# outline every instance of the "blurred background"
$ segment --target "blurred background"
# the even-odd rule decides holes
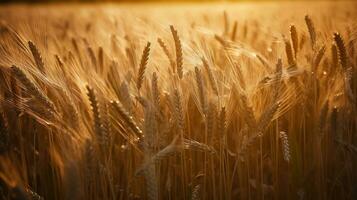
[[[347,1],[345,0],[0,0],[0,3],[19,3],[23,2],[32,3],[38,3],[57,2],[128,2],[133,3],[152,2],[166,2],[164,3],[173,2],[241,2],[248,1],[257,2],[276,1]],[[353,1],[355,0],[351,0],[349,1]]]

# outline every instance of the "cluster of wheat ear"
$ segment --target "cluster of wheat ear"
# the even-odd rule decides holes
[[[196,9],[194,13],[161,8],[162,14],[138,8],[141,12],[132,14],[124,11],[136,6],[116,10],[111,7],[90,6],[74,7],[44,7],[8,6],[0,9],[0,199],[87,199],[347,199],[357,199],[357,109],[357,42],[355,3],[337,4],[328,19],[318,12],[304,17],[303,9],[299,11],[301,17],[293,17],[289,10],[275,10],[281,18],[266,17],[264,9],[257,7],[261,12],[239,18],[232,9]],[[328,10],[336,4],[319,5]]]

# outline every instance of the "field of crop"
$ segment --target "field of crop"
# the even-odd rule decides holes
[[[311,2],[305,1],[293,3],[270,2],[266,3],[157,4],[138,4],[0,5],[0,199],[39,200],[150,199],[344,199],[357,199],[357,20],[357,2]]]

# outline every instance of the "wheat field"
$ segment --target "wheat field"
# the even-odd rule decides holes
[[[0,199],[32,200],[121,199],[302,199],[357,199],[357,52],[357,2],[310,2],[293,2],[181,4],[94,4],[0,5]]]

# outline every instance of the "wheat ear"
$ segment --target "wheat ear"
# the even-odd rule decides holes
[[[111,104],[119,114],[120,116],[129,127],[133,130],[137,137],[141,138],[143,134],[142,130],[140,129],[136,123],[133,118],[124,108],[119,102],[120,101],[110,101]]]
[[[295,59],[296,59],[299,49],[299,42],[297,30],[295,26],[293,25],[291,25],[290,28],[290,36],[292,44],[294,51],[294,55]]]
[[[183,133],[185,128],[185,126],[183,112],[181,98],[181,96],[178,90],[176,88],[173,93],[173,98],[174,110],[174,114],[176,122],[177,125],[181,133]]]
[[[10,136],[8,130],[8,124],[6,119],[4,113],[0,112],[0,155],[4,154],[9,148]]]
[[[23,71],[23,70],[14,65],[11,68],[12,71],[15,77],[24,85],[31,95],[32,95],[44,105],[52,112],[56,112],[55,106],[51,100],[44,94],[41,91],[30,79],[28,79],[26,75]]]
[[[213,137],[215,137],[213,133],[214,133],[215,122],[216,116],[216,108],[214,103],[210,102],[207,109],[206,116],[205,121],[206,119],[206,129],[207,135],[210,139],[212,142],[215,138]]]
[[[281,131],[279,136],[282,142],[282,147],[283,157],[286,162],[289,162],[290,160],[290,149],[289,142],[287,134],[283,131]]]
[[[193,188],[191,196],[191,200],[200,200],[201,198],[200,199],[201,185],[199,184],[197,185]]]
[[[202,61],[203,65],[207,72],[210,85],[212,89],[215,94],[215,95],[219,96],[218,89],[217,83],[211,68],[208,63],[206,59],[204,58],[202,58]]]
[[[130,94],[129,87],[126,82],[127,81],[122,81],[122,84],[121,82],[119,90],[120,94],[119,97],[120,101],[126,109],[129,114],[133,113],[132,112],[133,102],[132,98]]]
[[[45,73],[44,63],[41,55],[38,49],[35,44],[31,41],[28,41],[28,44],[31,52],[34,58],[36,65],[41,72],[44,73]]]
[[[348,63],[347,58],[348,60],[345,44],[340,34],[338,33],[334,33],[333,36],[333,38],[336,44],[338,52],[338,55],[339,61],[343,70],[346,71],[348,67]]]
[[[258,134],[262,134],[268,126],[271,121],[272,121],[273,117],[274,116],[276,112],[279,107],[279,103],[278,102],[274,102],[268,109],[264,111],[262,115],[260,116],[258,126]]]
[[[147,44],[144,49],[142,55],[139,67],[138,72],[137,78],[136,85],[139,91],[142,85],[144,77],[145,70],[147,66],[150,52],[150,42],[147,42]]]
[[[294,69],[296,66],[296,62],[294,57],[292,48],[291,44],[289,40],[285,39],[284,41],[285,45],[285,50],[289,66],[289,68],[290,68]]]
[[[176,67],[179,78],[182,79],[183,75],[183,55],[181,42],[179,37],[178,34],[177,30],[175,29],[173,25],[170,25],[170,29],[174,40],[175,45],[176,59]]]
[[[44,198],[32,190],[28,188],[25,189],[29,196],[30,196],[31,200],[44,200]]]
[[[103,146],[103,145],[108,143],[107,140],[107,133],[103,124],[103,121],[100,112],[99,103],[96,96],[94,89],[88,85],[86,85],[87,93],[87,95],[89,99],[94,119],[94,129],[96,134],[98,138],[99,143]]]
[[[170,65],[173,70],[175,69],[175,62],[165,43],[161,38],[157,38],[159,39],[157,40],[159,44],[163,50],[165,54],[169,61]]]
[[[313,63],[313,69],[314,67],[313,71],[316,72],[319,65],[324,55],[326,50],[326,46],[324,44],[319,50],[316,55]]]
[[[305,22],[307,26],[310,37],[312,49],[316,48],[315,47],[316,41],[316,34],[315,27],[312,20],[311,20],[310,16],[306,15],[305,18]]]
[[[217,152],[213,147],[203,143],[198,142],[198,141],[187,139],[183,139],[183,144],[185,149],[189,149],[203,152],[207,152],[213,154],[217,153]]]
[[[206,104],[206,100],[205,95],[203,79],[201,73],[201,71],[197,68],[199,67],[195,67],[195,75],[197,87],[199,95],[200,102],[202,111],[205,113],[207,108]]]
[[[242,108],[244,113],[246,113],[246,117],[244,118],[247,124],[251,131],[255,129],[257,124],[252,107],[249,106],[248,100],[245,94],[241,94],[240,97]]]
[[[160,91],[158,85],[158,78],[156,73],[154,71],[153,73],[151,83],[152,98],[155,106],[155,109],[156,117],[160,117],[161,113],[161,105],[160,107],[161,102],[160,95]]]
[[[225,135],[227,126],[226,112],[226,108],[224,107],[222,107],[220,111],[217,128],[218,128],[218,131],[223,135]]]

